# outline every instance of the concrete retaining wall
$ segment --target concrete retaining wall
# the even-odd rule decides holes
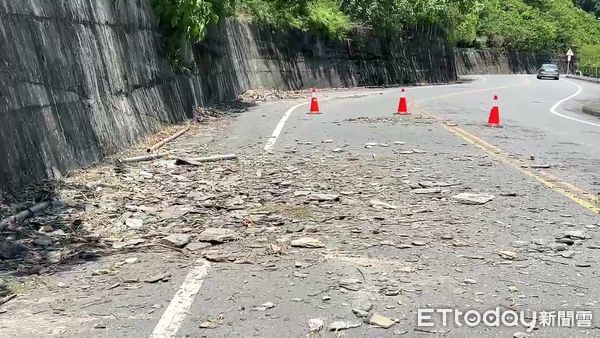
[[[0,0],[0,190],[15,190],[30,182],[59,176],[73,169],[91,164],[136,142],[167,124],[191,118],[193,107],[232,99],[245,90],[255,88],[297,89],[313,86],[328,87],[450,81],[456,78],[453,53],[442,32],[433,28],[417,29],[404,39],[390,39],[357,32],[347,41],[332,41],[302,32],[288,32],[228,21],[211,31],[206,42],[193,47],[193,71],[185,74],[174,72],[168,61],[164,42],[148,0]]]
[[[544,63],[556,63],[564,72],[566,69],[566,63],[562,58],[552,54],[544,54],[514,51],[507,51],[507,52],[488,50],[456,49],[455,56],[456,68],[458,75],[491,74],[535,74],[539,68]]]

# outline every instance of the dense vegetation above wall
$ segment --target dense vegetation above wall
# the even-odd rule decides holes
[[[231,17],[265,23],[278,27],[321,32],[329,36],[342,37],[353,27],[360,26],[391,34],[401,34],[411,27],[428,24],[444,27],[455,44],[461,47],[512,49],[531,51],[561,51],[569,47],[579,47],[592,44],[600,44],[600,22],[593,15],[600,9],[599,0],[529,0],[152,0],[164,31],[176,47],[178,41],[183,36],[196,40],[202,39],[208,25],[224,17]]]

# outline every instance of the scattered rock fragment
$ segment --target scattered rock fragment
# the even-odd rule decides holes
[[[139,230],[144,229],[144,222],[142,219],[132,218],[128,218],[125,223],[126,226],[131,229],[135,230]]]
[[[258,311],[266,311],[267,309],[271,309],[275,307],[275,304],[271,302],[268,302],[261,305],[255,307],[254,309]]]
[[[566,251],[569,246],[565,243],[551,243],[547,246],[551,249],[549,250],[558,251]]]
[[[296,233],[304,231],[305,227],[305,225],[296,223],[297,224],[291,224],[286,226],[285,228],[285,232],[288,233]]]
[[[207,329],[214,329],[220,326],[219,325],[217,322],[211,321],[203,321],[199,326],[200,328]]]
[[[573,251],[564,251],[560,253],[561,256],[565,258],[573,258],[575,254],[575,252]]]
[[[419,188],[411,190],[413,193],[421,195],[430,194],[438,194],[442,192],[442,190],[438,188]]]
[[[192,237],[188,234],[172,234],[162,239],[163,243],[174,247],[181,248],[183,247],[190,242],[191,238]]]
[[[322,202],[333,201],[337,201],[340,199],[340,195],[330,194],[317,193],[313,193],[309,195],[309,199],[312,200]]]
[[[138,258],[136,257],[129,257],[131,258],[126,258],[124,262],[127,264],[134,264],[138,262]]]
[[[212,244],[205,242],[196,242],[192,243],[189,243],[189,244],[185,246],[185,249],[189,251],[196,251],[204,249],[208,247],[212,246]]]
[[[223,252],[218,250],[207,250],[202,253],[205,259],[211,262],[227,262],[231,260],[230,256],[227,252]]]
[[[219,244],[235,240],[237,238],[237,234],[234,230],[225,228],[208,228],[199,234],[198,239],[201,242],[207,242],[215,244]]]
[[[482,205],[487,203],[493,200],[495,197],[494,195],[486,194],[464,193],[463,193],[456,195],[452,198],[463,204],[472,205]]]
[[[313,192],[309,191],[299,190],[301,191],[295,191],[294,193],[294,197],[307,196],[311,194]]]
[[[310,319],[308,323],[309,328],[309,332],[314,334],[315,333],[319,332],[323,329],[324,325],[324,321],[320,319]]]
[[[319,240],[312,238],[307,237],[303,238],[294,240],[291,241],[291,245],[292,247],[313,248],[324,248],[325,244]]]
[[[502,258],[508,260],[514,260],[518,257],[517,253],[510,251],[501,251],[497,254]]]
[[[566,238],[579,239],[586,239],[587,237],[583,231],[579,230],[570,230],[572,231],[567,231],[564,233],[564,237]]]
[[[521,248],[526,246],[528,242],[522,241],[516,240],[518,241],[513,241],[511,244],[512,247],[517,248]]]
[[[370,204],[373,208],[380,209],[390,209],[394,210],[398,209],[398,207],[394,205],[382,201],[376,200],[372,200],[371,199]]]
[[[368,319],[369,324],[378,326],[379,327],[387,329],[391,327],[395,324],[395,321],[378,313],[373,313]]]
[[[47,236],[37,236],[33,241],[33,243],[39,246],[43,246],[46,247],[51,245],[55,242],[54,241],[51,237]]]
[[[359,318],[367,318],[370,312],[359,309],[352,309],[352,312]]]
[[[337,321],[330,324],[328,328],[329,331],[338,331],[343,330],[360,327],[363,323],[349,323],[341,321]]]
[[[416,272],[416,269],[412,267],[408,266],[404,267],[403,267],[399,269],[400,272],[407,273],[412,273]]]
[[[162,274],[155,275],[145,280],[143,280],[147,283],[156,283],[160,281],[164,282],[168,281],[171,277],[172,276],[171,273],[160,273]]]
[[[360,290],[360,284],[362,283],[361,280],[355,279],[343,279],[338,282],[338,285],[342,288],[352,291],[356,291]]]

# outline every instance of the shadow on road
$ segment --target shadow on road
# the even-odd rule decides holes
[[[59,191],[66,188],[60,180],[53,180],[29,187],[17,193],[3,193],[0,197],[0,220],[20,211],[26,210],[41,202],[50,201],[51,205],[46,211],[26,219],[21,222],[11,222],[0,231],[0,276],[19,276],[46,273],[64,269],[83,260],[93,260],[100,256],[101,248],[98,239],[90,235],[83,227],[83,220],[71,217],[75,209],[85,207],[83,203],[73,206],[68,206],[58,198]]]

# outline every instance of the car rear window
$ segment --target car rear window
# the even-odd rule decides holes
[[[556,65],[552,64],[545,64],[541,67],[549,69],[557,69],[558,67]]]

